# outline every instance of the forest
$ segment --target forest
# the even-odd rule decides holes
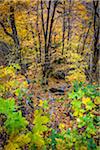
[[[100,64],[99,41],[100,14],[99,12],[100,0],[0,0],[0,150],[99,150],[100,148],[99,142],[100,136],[100,114],[99,110],[100,102],[100,75],[99,68]]]

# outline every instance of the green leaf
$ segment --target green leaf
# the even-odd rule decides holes
[[[21,111],[17,112],[14,113],[8,115],[10,116],[7,116],[7,119],[5,123],[5,127],[6,127],[9,133],[15,133],[13,132],[17,133],[22,130],[25,129],[28,124],[28,123],[24,117],[22,117],[22,115]]]
[[[15,105],[15,100],[13,99],[8,99],[6,100],[2,98],[0,98],[0,105],[1,103],[0,108],[0,113],[7,115],[10,115],[8,114],[14,112],[17,107]]]

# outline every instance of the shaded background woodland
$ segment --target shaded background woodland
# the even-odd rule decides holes
[[[25,74],[28,68],[31,67],[31,74],[29,71],[27,75],[32,74],[32,77],[42,78],[44,83],[47,84],[47,78],[51,76],[55,76],[55,74],[62,74],[63,77],[77,73],[85,75],[89,81],[99,80],[99,68],[98,70],[99,62],[99,5],[99,1],[91,0],[54,0],[56,1],[50,0],[11,0],[2,0],[0,3],[0,64],[5,65],[13,63],[17,63],[21,65],[22,73]]]

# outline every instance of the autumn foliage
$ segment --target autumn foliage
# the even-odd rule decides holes
[[[100,62],[99,57],[99,0],[81,0],[83,1],[77,0],[1,0],[0,3],[0,150],[99,150],[99,107],[100,103],[99,101],[100,97],[99,76],[99,66]]]

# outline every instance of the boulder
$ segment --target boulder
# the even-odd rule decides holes
[[[67,86],[63,86],[61,87],[57,87],[59,88],[53,87],[49,89],[50,92],[55,94],[58,95],[64,95],[66,87]]]
[[[66,76],[64,71],[63,70],[60,70],[56,71],[54,74],[53,72],[53,77],[59,80],[61,80],[59,79],[65,80],[65,76]]]

